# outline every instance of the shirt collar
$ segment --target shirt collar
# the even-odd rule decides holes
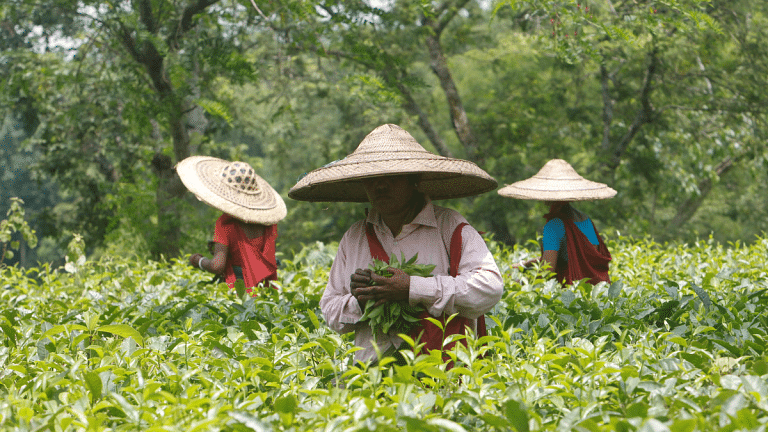
[[[424,195],[425,201],[425,205],[419,214],[415,217],[411,223],[412,224],[422,225],[436,228],[438,226],[433,205],[431,199],[426,195]],[[372,208],[365,219],[366,223],[370,223],[379,228],[384,229],[385,225],[379,212]]]

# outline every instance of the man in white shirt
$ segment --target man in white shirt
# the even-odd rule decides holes
[[[410,305],[420,305],[433,317],[443,319],[455,313],[459,316],[452,321],[453,333],[463,333],[465,327],[484,331],[484,314],[492,309],[501,297],[503,283],[498,267],[480,234],[457,211],[433,205],[432,200],[473,195],[495,189],[497,182],[473,163],[434,155],[421,147],[409,133],[394,125],[383,125],[371,132],[350,156],[310,173],[299,181],[289,194],[291,198],[318,201],[368,201],[372,208],[365,220],[357,222],[343,235],[320,306],[329,327],[341,333],[355,331],[355,343],[363,349],[356,352],[356,360],[377,361],[375,343],[380,353],[390,353],[401,348],[402,339],[394,332],[373,334],[368,322],[359,322],[367,302],[407,301]],[[410,276],[395,268],[391,277],[375,275],[367,268],[375,256],[411,258],[418,253],[417,264],[432,264],[436,266],[431,277]],[[437,341],[429,326],[435,326],[422,318],[413,336],[427,343],[427,349],[442,349],[442,330]]]

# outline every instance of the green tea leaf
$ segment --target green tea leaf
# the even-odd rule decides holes
[[[283,413],[295,413],[298,403],[295,396],[289,394],[283,397],[276,399],[274,405],[275,411]]]
[[[317,315],[310,309],[311,310],[307,310],[307,314],[309,317],[311,322],[315,329],[320,329],[320,324]]]
[[[239,299],[240,298],[244,298],[246,292],[244,282],[242,279],[237,279],[234,284],[234,288]]]
[[[527,410],[524,404],[521,402],[513,400],[508,400],[504,405],[504,412],[507,419],[518,432],[529,432],[529,419]]]
[[[139,345],[143,346],[143,339],[140,333],[132,327],[128,325],[124,324],[112,324],[98,327],[96,331],[104,332],[116,335],[125,338],[132,337]]]
[[[101,398],[102,394],[102,390],[103,384],[99,374],[92,371],[86,371],[84,374],[84,380],[87,388],[90,394],[91,403],[94,404]]]

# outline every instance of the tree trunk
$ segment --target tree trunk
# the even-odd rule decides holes
[[[452,125],[459,139],[466,151],[468,159],[481,164],[483,157],[478,150],[478,144],[469,124],[468,118],[449,68],[439,40],[439,35],[426,35],[426,43],[429,52],[431,68],[438,78],[441,86],[445,94],[449,108]]]
[[[403,107],[409,114],[417,116],[419,126],[436,149],[439,154],[445,157],[453,158],[453,154],[434,128],[425,112],[420,107],[413,97],[409,89],[398,80],[396,85],[404,99]]]
[[[175,163],[182,160],[190,155],[190,138],[186,126],[184,97],[177,94],[170,81],[164,63],[168,53],[161,53],[150,39],[139,41],[133,36],[141,34],[121,23],[118,32],[122,44],[135,61],[143,66],[161,103],[165,105],[169,115],[169,128],[172,139],[174,160],[160,152],[156,153],[152,161],[153,170],[158,177],[158,187],[156,193],[156,202],[158,209],[158,223],[157,236],[153,240],[152,250],[156,257],[163,256],[167,258],[177,257],[179,253],[179,234],[180,225],[179,200],[186,191],[174,168]],[[168,35],[167,44],[170,53],[180,50],[179,42],[194,26],[194,17],[205,12],[206,8],[220,0],[197,0],[190,3],[184,10],[179,20],[169,25],[172,30]],[[141,22],[148,32],[157,35],[161,28],[160,14],[153,10],[153,4],[148,0],[138,0],[138,6]]]
[[[602,149],[609,159],[602,162],[602,170],[605,178],[613,178],[616,170],[620,164],[627,149],[634,138],[644,125],[654,120],[655,111],[651,103],[652,84],[657,71],[658,61],[658,53],[656,47],[650,52],[643,84],[638,97],[639,103],[634,119],[625,133],[615,144],[611,145],[612,139],[610,132],[613,118],[613,106],[615,102],[610,96],[608,89],[608,82],[611,78],[604,65],[601,65],[600,74],[603,98],[603,130]]]
[[[471,128],[468,117],[446,59],[440,40],[442,32],[469,0],[446,0],[429,16],[423,16],[423,25],[426,31],[425,42],[429,53],[431,69],[437,77],[444,92],[448,106],[452,125],[455,132],[466,152],[466,158],[482,166],[484,159],[483,153],[479,151],[478,142]],[[490,204],[491,211],[486,213],[485,217],[497,241],[510,245],[514,243],[514,238],[511,236],[503,208],[498,210],[495,205]]]
[[[158,177],[158,184],[156,192],[156,203],[158,210],[158,225],[155,238],[151,239],[152,252],[155,257],[173,258],[179,256],[179,240],[181,221],[181,217],[179,209],[180,200],[186,190],[179,178],[170,157],[157,153],[152,162],[155,173]]]
[[[515,244],[517,240],[510,232],[506,215],[508,210],[506,209],[504,204],[507,198],[500,200],[496,196],[493,204],[491,204],[490,211],[486,214],[488,222],[490,223],[490,228],[495,240],[508,246],[511,246]]]

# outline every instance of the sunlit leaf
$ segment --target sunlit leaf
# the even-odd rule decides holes
[[[98,327],[97,330],[100,332],[104,332],[116,335],[125,338],[133,338],[138,344],[143,346],[143,339],[141,335],[132,327],[128,325],[124,324],[112,324]]]

